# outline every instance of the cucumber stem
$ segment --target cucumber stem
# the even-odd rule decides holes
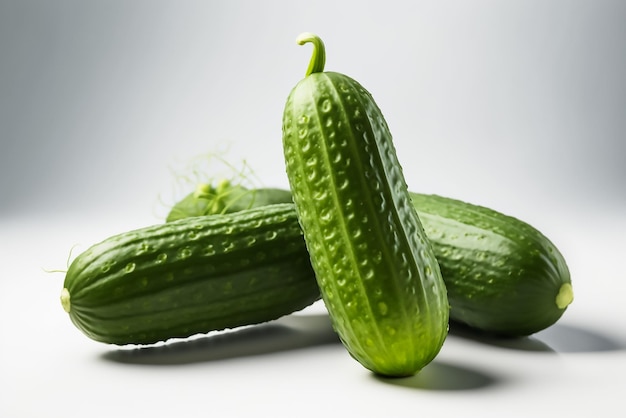
[[[70,299],[70,293],[68,289],[67,288],[63,288],[60,299],[61,299],[61,303],[64,310],[68,313],[69,313],[71,308]]]
[[[572,285],[569,283],[562,284],[556,297],[556,304],[559,309],[565,309],[568,305],[572,303],[574,297]]]
[[[319,72],[323,72],[325,64],[325,47],[323,42],[320,37],[314,34],[308,32],[304,32],[297,37],[296,41],[298,45],[303,45],[309,42],[313,44],[313,49],[312,56],[307,69],[305,76],[309,76],[313,73]]]

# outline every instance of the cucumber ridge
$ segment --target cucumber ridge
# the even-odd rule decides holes
[[[366,367],[378,373],[392,375],[411,375],[432,360],[439,350],[447,333],[448,308],[446,292],[436,259],[426,240],[416,212],[412,206],[387,125],[371,96],[358,82],[343,74],[331,72],[314,72],[299,82],[288,96],[283,117],[283,144],[288,175],[295,205],[316,276],[336,330],[350,354]]]
[[[148,344],[178,337],[267,321],[301,309],[320,298],[293,205],[286,203],[248,210],[226,215],[188,218],[120,234],[93,246],[75,259],[67,273],[63,292],[72,302],[69,314],[74,324],[92,339],[113,344]],[[135,250],[148,242],[153,250],[138,255]],[[116,264],[108,265],[110,259],[121,260]],[[189,232],[194,232],[194,240],[189,240]]]

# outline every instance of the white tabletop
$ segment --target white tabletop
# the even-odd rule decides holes
[[[438,357],[415,377],[402,379],[378,379],[350,357],[333,332],[321,301],[305,310],[270,323],[176,341],[150,348],[109,346],[89,340],[71,322],[58,301],[64,274],[44,271],[63,268],[72,245],[91,243],[137,225],[97,217],[91,221],[72,219],[49,222],[27,218],[1,222],[0,251],[4,256],[0,293],[1,343],[0,348],[1,392],[0,415],[8,417],[81,417],[88,411],[90,417],[131,416],[169,417],[174,416],[245,416],[260,415],[317,417],[339,412],[367,417],[405,414],[412,410],[432,414],[492,417],[557,416],[603,412],[601,416],[620,416],[626,369],[626,306],[622,299],[626,291],[626,282],[621,264],[622,235],[626,228],[624,219],[597,219],[595,225],[579,228],[577,219],[563,219],[555,231],[569,260],[576,299],[557,324],[530,337],[508,340],[479,337],[453,327]]]

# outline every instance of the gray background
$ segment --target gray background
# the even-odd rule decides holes
[[[542,210],[621,210],[626,202],[624,157],[626,153],[626,2],[622,1],[342,1],[60,1],[1,0],[0,11],[0,217],[44,214],[71,216],[105,213],[109,216],[154,215],[156,205],[178,185],[177,173],[200,154],[222,153],[236,165],[244,158],[264,185],[287,187],[281,145],[281,117],[285,97],[305,72],[311,48],[296,46],[295,37],[304,30],[320,34],[327,46],[327,69],[349,74],[371,91],[390,125],[410,189],[447,195],[530,217]]]

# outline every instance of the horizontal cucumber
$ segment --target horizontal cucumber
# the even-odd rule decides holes
[[[290,91],[283,114],[283,144],[287,174],[295,206],[321,293],[336,331],[350,355],[366,368],[378,374],[390,376],[405,376],[415,374],[431,361],[441,349],[448,330],[448,303],[445,286],[431,246],[424,233],[418,216],[411,203],[389,129],[381,112],[371,95],[355,80],[341,73],[323,71],[325,58],[323,42],[316,35],[304,34],[299,37],[299,44],[312,42],[313,56],[306,76]]]
[[[451,309],[450,315],[453,320],[487,332],[508,336],[523,336],[533,334],[554,324],[573,300],[573,293],[569,269],[563,256],[549,239],[536,229],[523,221],[487,208],[440,196],[411,193],[412,200],[422,220],[426,233],[434,248],[448,291]]]
[[[315,282],[308,255],[292,204],[279,204],[222,215],[192,217],[118,234],[92,246],[73,260],[65,276],[61,302],[74,324],[89,337],[100,342],[116,344],[149,344],[174,338],[183,338],[197,334],[269,321],[302,309],[320,298],[319,290]]]
[[[411,192],[410,196],[435,253],[447,288],[450,307],[450,319],[455,322],[466,324],[477,330],[503,336],[526,336],[542,330],[552,325],[560,319],[573,299],[573,294],[570,273],[563,256],[551,241],[537,229],[522,220],[485,207],[442,196]],[[194,216],[193,205],[188,205],[187,214]]]
[[[450,318],[482,331],[509,336],[529,335],[551,326],[562,316],[573,297],[570,276],[563,256],[547,238],[527,223],[487,208],[436,195],[410,193],[425,231],[432,244],[446,284],[451,307]],[[177,300],[169,306],[172,312],[153,312],[157,305],[150,305],[149,300],[154,296],[155,288],[148,285],[148,280],[181,275],[185,264],[175,263],[176,247],[184,254],[187,245],[181,243],[186,241],[183,224],[169,229],[157,226],[112,237],[93,247],[75,259],[67,275],[62,300],[74,323],[88,335],[96,340],[118,344],[149,343],[226,327],[238,326],[236,321],[224,319],[221,325],[215,323],[213,306],[229,306],[229,300],[236,300],[238,288],[244,293],[249,292],[245,287],[235,288],[225,294],[214,292],[203,310],[198,309],[195,297],[185,297],[193,283],[187,280],[172,282],[163,294],[175,294]],[[289,248],[299,244],[299,252],[294,249],[282,249],[287,254],[301,254],[288,260],[276,261],[277,266],[287,272],[303,272],[292,285],[284,284],[281,279],[276,286],[281,290],[283,286],[295,293],[293,306],[273,307],[281,304],[280,300],[267,301],[269,309],[282,309],[267,318],[300,309],[318,298],[319,294],[305,251],[304,242],[301,237],[288,244]],[[276,235],[275,242],[280,243],[279,234],[293,238],[292,232],[299,228],[293,205],[282,205],[287,217],[273,216],[275,209],[259,208],[265,234]],[[137,321],[157,323],[167,316],[179,317],[179,312],[192,312],[198,323],[207,318],[213,325],[191,328],[187,326],[171,326],[162,328],[157,334],[137,325]],[[156,270],[143,270],[141,262],[134,267],[123,259],[136,251],[138,256],[149,248]],[[188,225],[203,225],[190,228],[227,228],[221,215],[217,220],[199,218]],[[196,278],[199,282],[206,280],[207,285],[197,284],[193,286],[213,286],[228,275],[207,274]],[[139,304],[136,313],[125,318],[116,310],[122,305],[128,309]],[[163,255],[157,250],[169,241],[170,249]],[[162,263],[169,259],[160,272],[154,256]],[[243,274],[255,275],[254,265]],[[243,324],[258,321],[257,317],[239,322]],[[199,216],[190,209],[185,212],[189,216]],[[255,225],[249,234],[254,235],[258,232]],[[214,240],[219,234],[213,231],[210,239]],[[159,233],[167,238],[162,241],[156,237]],[[180,236],[166,236],[178,230]],[[266,291],[251,288],[252,293]],[[271,264],[262,263],[266,271]],[[115,329],[123,329],[114,337]],[[141,235],[147,239],[142,245]],[[157,239],[158,245],[149,244]],[[105,286],[100,283],[110,280]]]

